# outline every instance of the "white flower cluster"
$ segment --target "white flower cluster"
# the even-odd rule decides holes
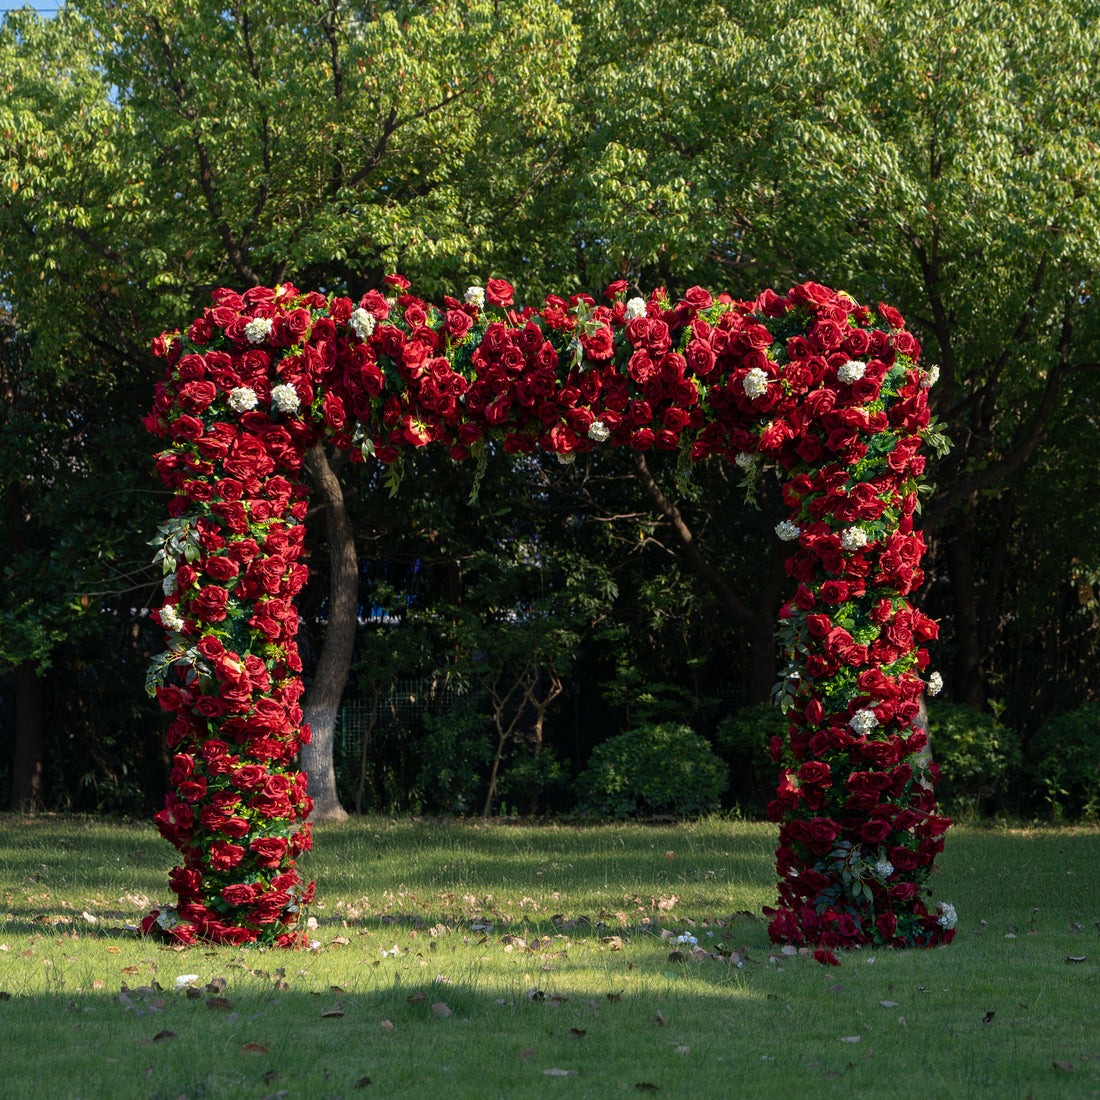
[[[940,369],[938,365],[933,365],[927,370],[922,373],[919,387],[926,390],[931,388],[938,380],[940,375]]]
[[[757,456],[751,453],[742,451],[738,453],[735,459],[736,465],[741,469],[746,471],[752,467],[756,460]]]
[[[860,710],[850,719],[849,724],[856,732],[860,736],[866,736],[879,725],[877,717],[872,709],[866,708]]]
[[[557,452],[557,461],[563,465],[569,465],[574,463],[576,457],[574,452],[563,453],[561,452]]]
[[[860,528],[854,526],[846,529],[841,533],[840,539],[842,548],[847,551],[855,551],[864,548],[868,542],[868,538],[866,532]]]
[[[640,297],[636,297],[629,300],[626,305],[625,319],[629,321],[646,315],[646,302]]]
[[[606,442],[610,436],[610,431],[604,422],[597,420],[589,427],[587,434],[588,438],[598,443]]]
[[[186,623],[178,613],[173,605],[165,605],[160,610],[160,619],[162,624],[167,630],[175,632],[181,631]]]
[[[943,687],[943,680],[941,675],[938,671],[934,671],[930,676],[926,686],[926,695],[933,696],[939,694]]]
[[[784,520],[777,524],[774,529],[777,536],[783,541],[792,541],[798,538],[801,533],[801,529],[791,521]]]
[[[472,286],[466,289],[464,297],[464,301],[468,304],[474,305],[481,310],[485,305],[485,289],[479,286]]]
[[[866,371],[868,365],[864,362],[859,360],[849,360],[838,369],[838,381],[849,384],[853,383],[861,379]]]
[[[746,375],[743,380],[743,387],[746,394],[750,399],[754,400],[765,393],[769,380],[767,374],[760,368],[754,366]]]
[[[360,306],[349,316],[349,325],[355,333],[361,340],[365,340],[373,333],[376,323],[373,314]]]
[[[269,336],[273,326],[273,321],[269,318],[255,318],[246,324],[244,330],[247,340],[251,343],[256,344],[263,343],[265,339]]]
[[[938,924],[946,930],[950,930],[956,927],[958,920],[957,912],[955,908],[951,903],[945,902],[938,902],[937,908],[941,915],[938,920]]]
[[[284,383],[271,388],[272,406],[279,412],[285,414],[292,414],[298,411],[300,404],[298,393],[292,385]]]
[[[885,856],[881,856],[874,866],[874,870],[877,876],[882,880],[886,880],[894,871],[894,866]]]
[[[255,391],[248,387],[238,387],[231,391],[228,398],[228,404],[233,411],[240,413],[256,408],[258,401]]]
[[[165,575],[162,581],[162,589],[165,597],[170,597],[176,591],[177,581],[175,572]]]

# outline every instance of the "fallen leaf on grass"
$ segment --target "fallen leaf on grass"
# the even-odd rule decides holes
[[[431,1006],[431,1010],[436,1017],[445,1018],[450,1017],[454,1011],[444,1002],[436,1002]]]
[[[1054,1060],[1053,1063],[1053,1068],[1065,1072],[1075,1072],[1076,1068],[1073,1064],[1067,1061]]]
[[[674,1048],[674,1052],[678,1054],[687,1054],[691,1052],[691,1047],[686,1045],[678,1045]]]
[[[337,985],[330,985],[330,992],[338,995],[346,993],[345,989]]]
[[[205,1003],[208,1008],[214,1010],[229,1010],[233,1007],[230,1000],[224,997],[219,996],[215,996],[206,999]]]
[[[526,1060],[533,1056],[534,1052],[534,1048],[526,1048],[519,1051],[517,1056],[521,1059]]]
[[[342,1018],[345,1012],[341,1009],[332,1009],[323,1012],[320,1014],[320,1018]]]
[[[654,1092],[659,1091],[659,1086],[656,1085],[650,1082],[637,1082],[634,1087],[638,1090],[643,1091]]]
[[[989,1024],[994,1020],[995,1016],[995,1010],[989,1010],[984,1017],[981,1022],[985,1024]]]
[[[889,1009],[900,1007],[900,1005],[898,1002],[887,1000],[883,1000],[879,1002],[881,1007]]]
[[[619,1003],[621,1000],[622,993],[608,992],[607,995],[607,1000],[612,1003]]]
[[[344,936],[339,936],[334,938],[331,942],[333,946],[345,946],[350,944],[350,940]]]
[[[586,1036],[586,1031],[587,1030],[575,1027],[571,1027],[570,1030],[570,1035],[576,1038],[582,1038]]]
[[[422,991],[414,993],[407,997],[407,1003],[412,1004],[421,1004],[427,1002],[427,994]]]
[[[153,1042],[160,1042],[176,1038],[177,1034],[174,1030],[166,1029],[157,1033],[153,1038]]]
[[[847,1043],[856,1043],[860,1042],[862,1037],[858,1035],[854,1036],[840,1037],[839,1041]]]
[[[116,945],[108,945],[106,948],[107,953],[118,954],[121,952],[121,948]]]
[[[563,1077],[577,1075],[577,1071],[557,1068],[550,1068],[542,1071],[544,1076]]]
[[[368,1086],[372,1083],[370,1076],[364,1076],[356,1081],[355,1088],[363,1088]]]
[[[660,1026],[665,1026],[666,1021],[662,1013],[658,1010],[652,1018],[651,1022],[658,1024]]]
[[[248,1042],[240,1047],[240,1053],[248,1055],[259,1055],[267,1053],[267,1047],[262,1044],[255,1042]]]
[[[395,1032],[395,1026],[392,1021],[386,1019],[381,1022],[382,1029],[388,1032]]]
[[[1084,963],[1087,959],[1087,955],[1075,956],[1070,955],[1065,958],[1066,963]]]

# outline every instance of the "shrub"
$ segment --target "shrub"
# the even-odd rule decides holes
[[[609,739],[594,750],[588,767],[577,782],[582,809],[601,816],[622,817],[656,814],[697,815],[713,811],[728,783],[728,768],[711,750],[706,741],[687,726],[665,723],[637,728]]]
[[[1081,817],[1094,820],[1100,817],[1100,703],[1086,703],[1075,710],[1049,720],[1038,731],[1030,744],[1027,759],[1027,772],[1053,819]]]
[[[1003,793],[1008,775],[1020,765],[1019,735],[994,717],[965,704],[940,703],[928,707],[931,753],[941,770],[942,779],[937,791],[938,798],[955,813],[980,812],[994,796]]]
[[[722,718],[715,730],[714,742],[716,751],[729,764],[732,792],[734,798],[748,808],[760,810],[774,797],[779,770],[770,757],[770,743],[773,736],[786,737],[788,722],[781,710],[771,703],[766,702],[742,708]]]

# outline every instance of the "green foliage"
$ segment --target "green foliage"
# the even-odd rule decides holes
[[[487,721],[476,700],[467,695],[438,715],[425,716],[425,732],[420,743],[421,768],[417,780],[429,803],[448,813],[468,813],[477,809],[478,795],[484,784],[485,769],[491,755]]]
[[[609,739],[594,750],[587,769],[578,780],[578,791],[582,810],[602,816],[623,817],[666,814],[688,817],[713,811],[728,783],[728,769],[711,750],[706,741],[685,725],[661,724],[640,727]]]
[[[743,708],[721,719],[715,729],[714,748],[730,768],[733,797],[745,808],[759,811],[774,796],[778,770],[770,755],[770,744],[773,736],[785,737],[788,723],[782,711],[770,702],[764,702]]]
[[[551,746],[546,746],[538,753],[520,751],[514,754],[498,780],[497,789],[502,801],[515,805],[522,811],[532,806],[544,806],[567,794],[570,785],[568,772]]]
[[[1080,816],[1093,821],[1100,818],[1100,703],[1087,703],[1077,709],[1049,720],[1040,729],[1029,746],[1027,756],[1027,770],[1053,819],[1072,819]]]
[[[940,703],[928,706],[928,715],[932,756],[941,768],[941,781],[936,794],[953,813],[981,812],[998,795],[1004,792],[1007,783],[1019,767],[1021,758],[1018,734],[993,715],[984,713],[964,704]]]

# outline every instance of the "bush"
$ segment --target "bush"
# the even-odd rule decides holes
[[[994,797],[1003,793],[1009,773],[1020,766],[1020,749],[1018,734],[994,717],[965,704],[940,703],[929,706],[928,711],[931,750],[933,758],[940,767],[942,778],[936,792],[941,802],[956,814],[982,812]]]
[[[1053,819],[1083,817],[1090,820],[1100,819],[1100,703],[1086,703],[1077,709],[1047,721],[1034,736],[1028,752],[1027,774]]]
[[[711,750],[706,741],[687,726],[668,723],[641,727],[616,736],[601,744],[593,751],[588,767],[577,781],[582,810],[602,816],[619,817],[659,814],[693,816],[713,811],[728,783],[728,768]]]
[[[775,795],[779,769],[772,760],[770,754],[770,743],[773,736],[786,737],[788,722],[781,710],[771,703],[761,703],[743,708],[723,718],[716,727],[714,740],[716,752],[729,764],[733,798],[749,809],[762,810]]]

